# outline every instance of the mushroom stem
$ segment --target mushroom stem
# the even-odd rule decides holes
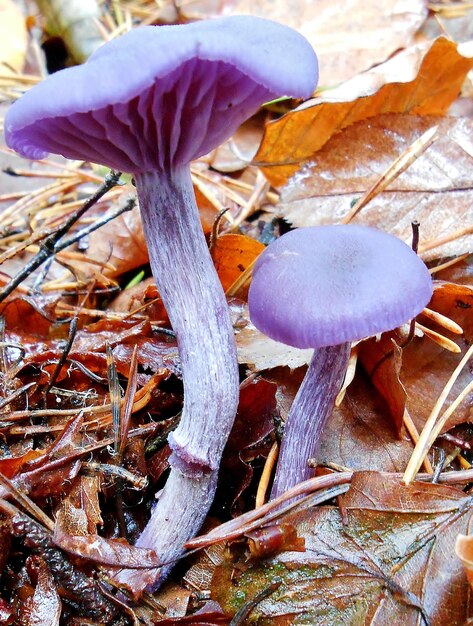
[[[182,545],[199,530],[212,501],[216,485],[216,476],[222,453],[236,414],[239,392],[239,380],[235,339],[225,296],[210,256],[201,225],[191,180],[189,165],[137,174],[135,178],[152,271],[178,341],[184,387],[184,404],[180,424],[168,439],[173,452],[170,458],[171,472],[163,492],[137,545],[154,549],[163,562],[177,558],[182,551]],[[150,573],[129,572],[134,588],[140,576],[146,586]],[[121,574],[121,582],[127,582]]]
[[[275,477],[271,493],[271,499],[276,498],[293,486],[312,477],[312,472],[307,463],[308,459],[316,456],[320,444],[321,434],[327,420],[332,413],[336,397],[341,387],[348,363],[351,343],[350,342],[316,349],[308,370],[291,407],[285,426]]]

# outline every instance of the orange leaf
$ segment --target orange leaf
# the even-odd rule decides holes
[[[328,90],[318,97],[312,99],[266,127],[263,140],[255,159],[262,167],[273,186],[283,184],[298,168],[299,163],[309,158],[323,146],[333,134],[354,123],[384,113],[399,113],[403,112],[425,115],[440,115],[444,113],[458,94],[467,73],[473,66],[473,52],[467,44],[458,45],[444,38],[439,38],[433,43],[416,45],[400,53],[385,63],[359,75],[332,90]]]
[[[225,291],[229,289],[232,285],[258,256],[263,251],[265,246],[259,242],[253,239],[243,235],[233,234],[226,234],[218,237],[212,250],[212,255],[216,269]]]

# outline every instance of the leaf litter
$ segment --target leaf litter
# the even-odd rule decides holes
[[[217,498],[207,524],[214,529],[187,547],[195,551],[162,590],[131,602],[108,586],[110,567],[155,566],[155,555],[133,547],[167,471],[167,435],[177,423],[182,405],[182,385],[175,338],[147,265],[148,259],[137,209],[123,210],[135,190],[126,176],[66,232],[74,240],[35,269],[0,305],[1,433],[0,622],[26,624],[327,624],[405,623],[462,624],[469,618],[468,581],[471,577],[470,521],[471,391],[445,421],[423,466],[434,472],[406,485],[401,481],[419,436],[449,378],[469,348],[472,330],[471,209],[471,132],[469,71],[472,67],[468,6],[452,17],[446,5],[432,3],[428,20],[425,2],[345,3],[343,12],[328,2],[267,3],[242,0],[187,2],[123,0],[99,6],[100,37],[112,37],[140,23],[166,23],[239,12],[263,13],[297,28],[309,37],[320,54],[321,88],[307,103],[272,103],[246,125],[224,146],[193,165],[192,173],[202,221],[232,312],[242,376],[239,414],[224,455]],[[407,328],[362,342],[354,353],[352,375],[323,435],[321,458],[325,467],[314,468],[316,491],[295,505],[253,507],[268,455],[276,450],[284,421],[312,354],[269,341],[252,327],[245,304],[252,267],[264,245],[289,228],[344,221],[354,207],[361,208],[351,221],[383,228],[411,243],[411,221],[421,222],[419,251],[435,278],[434,297],[407,344]],[[60,229],[96,190],[107,173],[96,166],[56,158],[33,164],[3,151],[0,197],[0,284],[4,286],[40,253],[43,240]],[[19,96],[46,71],[37,46],[50,15],[29,14],[27,42],[13,2],[4,2],[16,47],[3,46],[9,57],[1,58],[0,97],[5,103]],[[446,399],[446,411],[471,382],[471,365],[461,369]],[[438,312],[457,323],[462,333],[437,316]],[[433,41],[433,22],[443,36]],[[108,216],[99,230],[91,230],[104,215]],[[278,543],[283,528],[291,539]],[[112,396],[110,358],[115,368]]]

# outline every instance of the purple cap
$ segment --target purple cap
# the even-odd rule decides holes
[[[256,327],[272,339],[301,348],[331,346],[360,339],[398,327],[419,314],[429,301],[433,290],[431,277],[424,263],[405,243],[393,236],[373,228],[355,225],[334,225],[299,229],[286,234],[271,244],[260,256],[255,266],[249,294],[250,317]]]
[[[186,163],[208,152],[232,135],[239,125],[266,101],[282,95],[305,98],[312,94],[317,82],[317,60],[313,49],[304,37],[292,29],[265,19],[249,16],[235,16],[175,26],[147,26],[138,28],[102,46],[81,66],[69,68],[50,76],[29,91],[10,108],[5,119],[6,144],[27,158],[44,158],[49,151],[69,158],[93,161],[120,170],[136,173]]]

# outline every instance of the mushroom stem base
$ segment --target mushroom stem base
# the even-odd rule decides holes
[[[179,425],[169,438],[172,454],[170,460],[171,472],[162,494],[137,545],[154,549],[164,563],[177,559],[182,550],[182,545],[198,531],[207,513],[215,493],[217,472],[221,456],[236,414],[239,394],[239,379],[235,340],[226,299],[209,253],[195,199],[189,166],[185,165],[161,171],[139,173],[135,177],[144,230],[148,247],[151,268],[178,342],[184,389],[184,404]],[[133,586],[134,593],[162,580],[168,568],[167,564],[161,571],[145,572],[122,570],[117,579]]]
[[[336,397],[342,385],[350,354],[350,343],[344,343],[339,345],[320,348],[315,351],[308,370],[300,388],[295,398],[287,418],[271,495],[273,499],[297,484],[312,477],[313,471],[307,464],[308,459],[316,456],[320,445],[321,435],[326,422],[333,410]]]

